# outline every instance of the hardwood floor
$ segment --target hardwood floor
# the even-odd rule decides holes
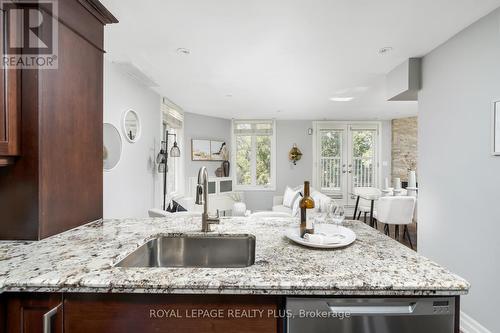
[[[411,240],[413,246],[413,250],[417,251],[417,245],[418,247],[417,238],[417,223],[413,223],[409,225],[408,224],[408,228]],[[399,242],[407,246],[408,247],[410,247],[410,244],[406,237],[403,240],[403,228],[401,225],[399,232]],[[395,226],[390,226],[390,237],[393,238],[395,237]],[[384,232],[384,224],[382,223],[378,223],[378,229],[379,231]],[[360,221],[363,221],[363,217],[361,217]]]

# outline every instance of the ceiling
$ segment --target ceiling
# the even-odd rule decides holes
[[[328,119],[356,120],[365,119],[390,119],[417,114],[417,102],[386,102],[385,97],[384,75],[409,57],[423,56],[464,28],[499,6],[500,0],[224,0],[102,0],[109,10],[119,19],[121,23],[106,27],[105,44],[109,60],[132,62],[159,85],[155,90],[181,106],[185,111],[227,118]],[[343,102],[331,101],[330,97],[354,97],[353,101]],[[378,51],[384,47],[393,47],[392,51],[382,55]],[[188,55],[178,52],[179,47],[191,51]]]

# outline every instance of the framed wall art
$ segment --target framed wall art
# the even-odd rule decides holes
[[[192,139],[192,161],[224,161],[224,153],[228,148],[224,148],[226,144],[225,141],[221,140],[195,139]]]

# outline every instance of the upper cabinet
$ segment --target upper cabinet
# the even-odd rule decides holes
[[[1,69],[0,118],[0,163],[7,166],[0,167],[0,240],[36,240],[45,238],[83,224],[102,218],[103,146],[103,97],[104,25],[117,22],[115,17],[97,0],[65,0],[52,2],[42,1],[35,9],[22,7],[25,2],[19,1],[2,3],[3,7],[2,28],[8,27],[8,32],[2,31],[2,53],[8,55],[7,59],[24,59],[25,63],[12,69]],[[42,22],[35,36],[17,31],[26,31],[26,18],[33,14]],[[30,59],[36,59],[36,68]],[[25,35],[33,37],[26,40]],[[11,27],[21,25],[18,29]]]
[[[16,69],[6,69],[2,67],[0,71],[0,167],[14,163],[16,155],[19,156],[21,148],[20,127],[21,114],[20,111],[20,70]],[[6,42],[7,36],[4,27],[6,20],[6,12],[3,8],[1,11],[0,38],[0,46],[2,54],[2,61],[6,53]],[[11,34],[16,33],[11,30]]]

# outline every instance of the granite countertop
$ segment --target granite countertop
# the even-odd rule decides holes
[[[298,225],[298,220],[290,218],[237,218],[223,219],[220,225],[213,226],[213,233],[236,234],[246,233],[256,235],[256,256],[254,265],[244,268],[129,268],[113,267],[116,263],[152,237],[174,233],[201,234],[201,217],[170,218],[106,220],[93,222],[38,242],[0,242],[0,290],[6,291],[112,292],[203,294],[267,294],[300,295],[460,295],[468,293],[469,284],[463,279],[359,221],[349,221],[344,224],[356,232],[357,240],[349,247],[332,250],[309,249],[292,243],[283,236],[287,228]]]

